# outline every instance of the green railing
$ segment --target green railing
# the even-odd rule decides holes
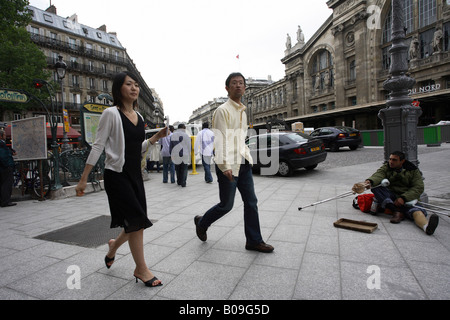
[[[417,141],[418,145],[438,145],[442,143],[450,142],[450,125],[444,125],[440,126],[435,126],[417,127]],[[361,132],[362,144],[365,146],[384,146],[384,132],[381,128],[381,130],[362,130]]]

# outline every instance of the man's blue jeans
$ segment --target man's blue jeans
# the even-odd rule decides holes
[[[167,183],[168,181],[168,177],[170,171],[171,184],[175,182],[175,167],[173,162],[172,161],[170,156],[166,157],[163,157],[163,183]]]
[[[218,178],[220,203],[214,206],[205,213],[198,225],[205,230],[213,223],[222,217],[233,208],[236,190],[236,187],[239,191],[244,204],[244,226],[246,239],[249,245],[256,245],[263,242],[260,229],[259,217],[257,203],[257,198],[255,192],[251,165],[247,163],[245,164],[241,164],[238,178],[234,175],[234,181],[231,182],[216,165],[216,173]]]
[[[205,173],[205,181],[208,182],[212,182],[213,180],[213,179],[210,168],[211,164],[211,156],[203,156],[202,154],[202,165],[204,169]]]

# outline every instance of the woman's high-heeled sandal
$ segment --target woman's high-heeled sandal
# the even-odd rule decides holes
[[[138,277],[134,275],[134,276],[136,279],[136,284],[138,281],[138,279],[142,281],[145,285],[145,286],[149,287],[153,287],[162,286],[163,284],[161,282],[155,285],[153,285],[155,281],[156,281],[160,280],[156,277],[153,277],[153,278],[145,282],[140,278],[138,278]]]
[[[113,265],[112,264],[111,262],[114,262],[115,258],[116,257],[110,258],[107,256],[105,256],[105,264],[108,269],[111,269],[109,268]],[[109,264],[110,262],[111,264]]]

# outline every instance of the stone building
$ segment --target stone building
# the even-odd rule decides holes
[[[249,81],[243,103],[251,107],[250,120],[256,127],[274,119],[283,119],[288,123],[303,122],[305,127],[317,127],[329,125],[342,125],[353,126],[359,129],[377,129],[382,128],[381,120],[377,116],[380,109],[385,108],[389,93],[383,88],[383,84],[389,77],[391,38],[391,0],[329,0],[326,4],[333,10],[332,14],[306,43],[300,26],[298,27],[297,40],[293,46],[289,34],[286,43],[285,56],[280,60],[285,66],[285,78],[262,86],[255,86]],[[416,85],[411,91],[411,96],[423,111],[418,125],[427,125],[450,119],[450,0],[404,0],[406,39],[409,50],[409,73],[416,81]]]
[[[64,61],[67,65],[66,74],[63,80],[63,92],[57,91],[58,110],[61,110],[64,95],[64,106],[68,111],[70,125],[76,129],[80,129],[80,108],[85,102],[98,103],[113,103],[106,98],[111,96],[113,78],[116,73],[127,70],[136,74],[139,80],[141,90],[139,98],[139,111],[144,118],[147,125],[151,128],[155,127],[157,123],[162,123],[164,118],[164,111],[161,103],[156,103],[151,89],[147,86],[126,50],[119,41],[116,33],[108,32],[105,24],[97,29],[78,23],[78,19],[76,14],[66,18],[57,15],[56,6],[51,6],[44,11],[32,6],[27,7],[32,13],[32,22],[26,27],[32,39],[44,53],[47,58],[48,69],[52,71],[52,80],[59,82],[55,67],[58,57],[62,56]],[[30,110],[28,114],[14,115],[14,118],[30,117],[45,113],[45,110]]]

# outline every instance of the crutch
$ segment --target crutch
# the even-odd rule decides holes
[[[305,208],[315,206],[319,204],[333,200],[343,198],[352,195],[356,194],[356,192],[352,191],[351,191],[323,200],[319,201],[303,207],[299,207],[298,210],[300,211]],[[370,189],[374,189],[379,187],[382,186],[386,187],[390,185],[390,183],[388,179],[383,179],[381,183],[379,185],[372,188]]]
[[[426,209],[428,211],[436,213],[450,217],[450,214],[440,211],[436,210],[436,208],[439,209],[443,210],[450,211],[450,209],[445,208],[427,203],[425,203],[418,201],[420,202],[417,202],[416,206]]]
[[[337,199],[342,198],[355,194],[353,191],[351,191],[330,198],[316,202],[304,207],[299,207],[298,209],[299,211],[305,208],[310,207],[326,202]]]

